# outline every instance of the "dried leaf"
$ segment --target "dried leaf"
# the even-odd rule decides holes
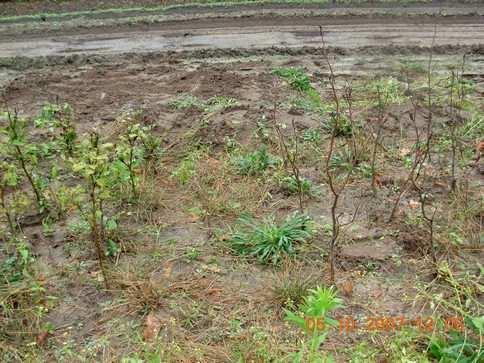
[[[419,207],[419,205],[420,205],[418,201],[412,200],[411,199],[408,203],[408,205],[411,209],[415,209]]]
[[[48,331],[44,331],[38,335],[36,339],[36,342],[38,346],[44,346],[47,341],[49,334],[49,332]]]
[[[161,320],[152,312],[150,312],[147,317],[145,321],[143,332],[143,336],[144,340],[148,342],[154,340],[157,336],[161,327]]]
[[[353,293],[353,288],[354,286],[352,281],[350,280],[346,280],[348,281],[343,282],[340,287],[341,292],[344,296],[351,297]]]

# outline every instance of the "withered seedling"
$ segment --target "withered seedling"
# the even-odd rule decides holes
[[[0,162],[0,207],[4,215],[8,225],[11,234],[15,236],[16,230],[14,220],[14,216],[12,215],[10,206],[7,200],[7,194],[9,188],[15,186],[17,183],[16,178],[9,177],[9,165],[5,162]]]
[[[449,107],[447,124],[449,129],[451,144],[451,169],[450,188],[452,192],[455,192],[457,187],[457,178],[456,173],[457,165],[456,161],[458,148],[460,143],[458,131],[458,128],[462,119],[458,111],[458,110],[464,106],[466,93],[465,87],[466,83],[463,77],[465,66],[466,56],[463,55],[460,71],[457,69],[451,69],[451,70],[448,82],[448,97]]]
[[[434,238],[434,224],[437,207],[432,207],[429,203],[429,193],[426,189],[427,173],[426,162],[431,163],[432,158],[431,156],[434,133],[433,110],[433,99],[432,76],[433,49],[435,42],[437,28],[435,26],[431,50],[428,61],[427,76],[427,90],[426,101],[427,115],[426,124],[425,147],[424,145],[422,160],[417,168],[417,172],[414,179],[412,179],[412,184],[419,194],[419,198],[421,214],[428,227],[429,237],[429,247],[432,260],[437,269],[437,261]]]
[[[385,124],[387,120],[387,116],[385,112],[385,109],[388,102],[388,93],[384,94],[383,88],[380,83],[377,83],[376,89],[377,93],[377,102],[376,106],[377,110],[376,125],[376,132],[374,132],[374,140],[370,165],[371,169],[371,187],[374,195],[378,194],[377,193],[376,185],[377,175],[376,167],[377,153],[381,140],[382,131]]]
[[[424,116],[426,120],[424,128],[424,135],[421,134],[417,125],[416,119],[419,106],[416,99],[412,97],[413,111],[409,113],[410,118],[414,126],[416,135],[416,141],[414,145],[414,154],[412,166],[407,178],[396,200],[388,221],[391,221],[394,219],[398,206],[403,195],[411,185],[418,192],[421,215],[428,228],[429,237],[428,244],[432,260],[435,266],[437,263],[434,238],[435,218],[437,211],[437,207],[430,205],[430,192],[427,186],[429,177],[428,172],[428,165],[432,159],[431,154],[434,134],[433,125],[433,109],[432,64],[433,54],[431,50],[429,58],[427,70],[427,87],[424,107],[426,111]],[[434,42],[435,40],[435,31],[434,33]]]
[[[276,118],[274,111],[273,118],[274,128],[278,136],[282,157],[285,163],[289,164],[294,180],[296,181],[298,198],[298,208],[300,213],[304,215],[304,209],[303,200],[304,196],[303,183],[299,166],[299,151],[298,134],[294,120],[291,121],[292,132],[293,140],[293,146],[291,149],[280,126],[277,122]]]
[[[411,167],[409,172],[403,184],[400,188],[399,192],[395,200],[387,222],[389,223],[393,221],[396,215],[402,198],[412,185],[412,181],[414,180],[416,172],[419,167],[424,160],[424,153],[422,149],[422,143],[420,137],[420,133],[418,127],[416,123],[417,111],[417,105],[412,98],[413,109],[407,113],[414,127],[416,138],[416,140],[412,147],[413,151],[413,155]]]
[[[330,60],[327,48],[325,42],[322,28],[320,25],[320,34],[322,46],[323,57],[327,66],[329,71],[328,75],[332,100],[334,104],[334,111],[330,115],[332,127],[331,130],[328,150],[326,154],[324,169],[326,180],[332,195],[331,211],[331,236],[329,246],[330,278],[331,283],[335,284],[336,254],[336,248],[342,228],[354,222],[358,211],[358,207],[355,211],[350,221],[345,223],[341,223],[341,213],[337,213],[340,199],[344,191],[350,180],[354,168],[348,169],[342,177],[338,172],[331,167],[331,161],[338,147],[337,138],[337,131],[340,127],[340,123],[345,121],[341,105],[341,98],[337,91],[336,78],[333,66]]]

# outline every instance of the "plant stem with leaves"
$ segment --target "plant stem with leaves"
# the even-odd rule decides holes
[[[80,147],[79,159],[72,159],[72,166],[73,170],[84,177],[87,185],[88,211],[85,212],[83,206],[79,202],[78,207],[81,213],[87,217],[90,226],[92,243],[94,243],[100,268],[103,275],[106,288],[110,286],[107,268],[105,265],[105,259],[104,244],[105,240],[104,229],[104,222],[103,201],[110,196],[109,185],[107,178],[109,170],[110,155],[113,145],[108,143],[101,143],[98,134],[94,132],[89,135],[89,140],[84,140]]]
[[[28,147],[25,135],[25,123],[19,119],[17,112],[15,111],[13,115],[9,112],[7,112],[8,125],[6,130],[8,137],[8,145],[11,151],[11,156],[18,162],[34,193],[38,210],[40,212],[44,211],[46,207],[46,202],[41,190],[37,182],[35,174],[32,169],[32,165],[36,163],[36,158],[35,154],[36,150],[35,145],[30,146],[32,156],[30,158],[24,148]]]

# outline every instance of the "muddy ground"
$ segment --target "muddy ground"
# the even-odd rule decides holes
[[[119,0],[101,1],[97,0],[71,1],[47,1],[43,0],[39,1],[20,1],[3,0],[0,4],[0,16],[7,16],[32,15],[44,13],[60,13],[71,12],[104,10],[108,9],[139,8],[143,7],[148,9],[162,6],[179,5],[184,5],[189,9],[197,9],[197,6],[190,6],[191,1],[175,0],[167,0],[163,1],[155,0]],[[371,7],[380,6],[398,6],[397,2],[381,2],[375,1],[371,4],[364,1],[357,2],[347,1],[339,4],[310,3],[304,4],[304,7],[309,8],[353,6],[367,6]],[[479,0],[449,0],[445,1],[439,0],[417,0],[406,4],[409,5],[423,3],[426,5],[441,6],[462,6],[479,4]],[[300,3],[275,4],[278,7],[300,7]],[[204,0],[199,2],[203,4]]]
[[[75,212],[55,225],[54,234],[44,234],[40,225],[26,226],[23,230],[37,259],[36,266],[48,294],[57,297],[43,320],[53,325],[45,342],[37,340],[42,331],[36,331],[25,339],[38,341],[26,347],[17,360],[112,362],[137,356],[145,362],[156,352],[163,362],[272,362],[297,349],[301,333],[283,320],[283,310],[274,290],[285,279],[311,279],[312,286],[328,284],[327,247],[331,197],[315,155],[308,151],[302,171],[319,191],[305,200],[306,212],[321,226],[321,231],[308,243],[298,247],[297,258],[276,269],[233,254],[225,240],[241,211],[251,212],[259,219],[270,214],[282,217],[297,210],[297,199],[282,192],[269,175],[259,178],[242,178],[226,171],[228,144],[235,143],[247,151],[259,147],[261,120],[270,119],[275,102],[279,104],[275,117],[288,126],[293,119],[300,132],[319,128],[324,119],[312,110],[301,108],[296,101],[303,96],[274,75],[272,70],[282,67],[302,67],[325,99],[329,99],[327,84],[328,68],[323,61],[318,26],[323,23],[340,86],[347,82],[357,85],[379,77],[392,77],[406,83],[401,64],[416,64],[425,69],[431,53],[435,77],[444,76],[466,56],[465,77],[476,85],[471,101],[484,113],[484,30],[481,14],[461,16],[400,18],[317,17],[224,19],[144,26],[123,31],[115,26],[85,29],[83,35],[42,35],[23,31],[17,40],[12,34],[0,37],[0,84],[3,104],[27,117],[35,117],[46,103],[69,103],[74,109],[76,130],[81,134],[96,130],[108,140],[116,134],[121,119],[134,112],[141,112],[143,124],[150,125],[166,150],[156,165],[154,178],[143,187],[144,197],[139,205],[121,204],[108,211],[119,218],[121,253],[109,263],[117,284],[106,292],[87,235],[73,233],[71,226],[79,219]],[[397,220],[386,222],[398,186],[404,184],[408,169],[383,155],[380,160],[382,180],[374,197],[365,178],[354,178],[345,191],[341,206],[342,219],[350,219],[358,205],[358,214],[339,242],[336,284],[346,306],[337,314],[355,317],[363,323],[368,316],[404,316],[412,319],[433,314],[437,309],[428,292],[450,294],[448,290],[433,280],[434,274],[425,241],[429,237],[423,225],[415,222],[417,195],[414,189],[403,197]],[[430,191],[439,207],[438,257],[449,264],[457,276],[468,274],[477,282],[483,256],[481,246],[482,208],[466,220],[470,230],[459,248],[452,243],[450,231],[462,199],[449,196],[446,151],[435,161],[436,177]],[[362,329],[348,334],[331,331],[323,347],[340,362],[352,361],[358,349],[358,362],[398,362],[402,356],[403,337],[395,332],[372,332]],[[224,191],[217,201],[225,207],[214,210],[209,233],[206,222],[196,212],[203,200],[194,186],[181,184],[172,176],[193,146],[210,148],[199,162],[196,172],[217,175],[220,184],[211,187]],[[386,125],[382,144],[397,153],[408,153],[415,138],[408,115],[413,106],[407,101],[391,109],[391,121]],[[217,95],[235,99],[237,104],[209,114],[197,107],[177,108],[171,103],[189,95],[205,101]],[[483,176],[468,157],[459,170],[459,177],[466,182],[466,197],[477,204],[481,197]],[[422,359],[425,348],[426,335],[415,328],[416,336],[407,347],[408,359]],[[160,335],[154,339],[143,337],[148,316],[159,322]],[[19,4],[17,9],[8,4],[5,14],[26,13],[29,5]],[[462,145],[462,155],[474,154],[475,144]],[[360,110],[363,123],[372,117],[372,110]],[[437,120],[439,134],[446,128]],[[69,4],[54,6],[72,10]],[[419,127],[424,130],[423,115]]]

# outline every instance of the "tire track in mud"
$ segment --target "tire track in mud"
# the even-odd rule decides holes
[[[439,17],[430,19],[426,17],[416,18],[355,17],[351,19],[337,19],[330,17],[298,17],[280,20],[280,26],[276,26],[278,19],[273,17],[226,19],[213,20],[202,22],[175,22],[161,26],[143,28],[135,27],[129,31],[118,31],[114,29],[96,29],[93,33],[70,35],[41,36],[35,34],[14,39],[0,39],[0,65],[8,68],[21,69],[25,67],[69,63],[102,62],[120,58],[145,57],[165,55],[172,57],[190,57],[201,58],[222,56],[227,57],[272,54],[319,54],[321,43],[318,24],[322,24],[326,43],[337,54],[418,54],[429,51],[431,47],[436,54],[484,54],[484,22],[482,17],[474,16],[453,18]]]

